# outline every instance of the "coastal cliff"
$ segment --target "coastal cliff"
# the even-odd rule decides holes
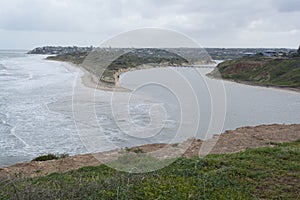
[[[215,70],[207,75],[216,78],[221,78],[227,80],[231,80],[252,85],[278,87],[283,88],[287,88],[300,89],[300,57],[296,57],[275,58],[260,56],[256,56],[254,57],[250,57],[233,60],[226,61],[218,65]]]
[[[93,51],[79,52],[70,53],[53,56],[50,56],[46,59],[51,60],[69,62],[81,66],[94,75],[100,78],[100,80],[106,83],[114,85],[118,82],[119,74],[127,71],[153,67],[188,66],[214,64],[214,63],[206,52],[200,49],[166,49],[144,48],[139,49],[105,48],[100,48]]]
[[[0,199],[75,199],[88,194],[96,199],[116,199],[120,196],[124,199],[156,199],[165,197],[160,199],[203,199],[209,196],[213,199],[247,199],[299,199],[300,182],[299,166],[300,146],[299,135],[300,125],[263,125],[255,127],[243,127],[220,135],[210,155],[199,157],[199,152],[205,145],[205,141],[195,139],[178,144],[153,144],[130,148],[121,149],[97,154],[97,158],[107,161],[106,165],[91,154],[71,156],[57,160],[39,161],[34,161],[27,163],[22,163],[6,168],[0,169],[0,197]],[[164,148],[172,158],[173,153],[180,151],[185,147],[185,143],[190,144],[186,152],[179,158],[171,160],[163,155],[151,154],[157,150]],[[169,161],[169,165],[162,169],[147,173],[137,173],[150,167],[163,165]],[[134,169],[136,173],[125,173],[116,169]]]

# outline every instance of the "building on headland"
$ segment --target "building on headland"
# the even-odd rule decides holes
[[[271,57],[277,57],[278,55],[277,51],[271,50],[267,50],[269,51],[264,51],[263,54],[264,56]]]
[[[67,47],[55,46],[45,46],[43,47],[38,47],[28,52],[28,54],[46,54],[53,55],[66,54],[70,53],[85,52],[93,50],[94,48],[93,46],[87,47],[82,47],[72,46]]]
[[[213,60],[227,60],[240,58],[245,57],[254,57],[258,55],[262,56],[283,58],[298,55],[296,49],[292,49],[280,48],[281,49],[273,48],[204,48],[206,49],[198,48],[167,48],[162,50],[172,52],[178,55],[193,61],[194,59],[199,60],[199,58],[206,60],[209,55]],[[97,50],[109,52],[113,53],[114,52],[128,52],[134,50],[131,48],[114,48],[110,47],[96,48],[92,46],[88,47],[83,47],[71,46],[67,47],[55,46],[45,46],[36,48],[28,52],[30,54],[47,54],[51,55],[53,54],[57,55],[74,53],[87,52],[97,49]],[[152,52],[151,48],[140,48],[133,51],[145,56],[153,56],[154,52]],[[156,57],[161,57],[161,51],[156,51]]]
[[[243,57],[253,57],[257,55],[256,53],[252,52],[245,52],[244,54],[243,52]]]

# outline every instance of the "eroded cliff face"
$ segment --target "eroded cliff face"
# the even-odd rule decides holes
[[[228,61],[219,64],[215,70],[209,74],[209,76],[243,82],[256,85],[267,86],[283,87],[296,88],[300,88],[300,58],[279,58],[257,57],[252,58],[246,58]]]

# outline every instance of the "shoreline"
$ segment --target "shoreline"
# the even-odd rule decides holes
[[[107,82],[100,80],[94,74],[83,67],[79,65],[64,61],[55,61],[58,62],[63,62],[67,63],[71,66],[80,69],[83,73],[80,78],[81,78],[82,84],[86,87],[99,90],[111,92],[131,92],[131,90],[127,88],[125,88],[121,86],[120,85],[119,77],[123,74],[131,71],[135,71],[147,69],[160,68],[169,67],[173,67],[175,66],[170,66],[154,64],[144,64],[138,67],[134,68],[120,69],[114,73],[115,84]],[[300,88],[287,87],[281,86],[273,86],[259,85],[252,82],[246,81],[242,81],[230,79],[222,79],[222,78],[211,75],[210,73],[204,75],[209,78],[213,79],[226,81],[250,86],[261,87],[259,88],[275,89],[283,91],[287,91],[300,93]],[[192,65],[192,67],[196,67],[195,68],[199,67],[199,65]],[[216,64],[215,67],[217,66]],[[176,66],[179,67],[181,66]]]
[[[63,61],[49,60],[50,61],[67,63],[70,67],[75,68],[80,70],[79,73],[81,73],[79,78],[81,79],[81,83],[84,84],[82,85],[88,88],[94,89],[111,92],[115,91],[118,92],[128,92],[132,91],[126,88],[115,86],[111,83],[107,83],[98,79],[93,73],[88,71],[88,70],[81,66],[70,62]]]
[[[84,154],[72,156],[57,160],[41,161],[35,161],[20,163],[7,167],[0,168],[0,178],[4,178],[9,179],[15,176],[26,178],[27,177],[31,177],[44,176],[53,173],[62,173],[88,166],[95,166],[111,162],[117,159],[125,153],[136,154],[137,150],[146,155],[150,155],[162,160],[163,159],[178,158],[176,152],[183,152],[179,157],[183,157],[187,158],[198,157],[204,152],[203,156],[210,154],[230,154],[240,152],[250,148],[256,148],[268,146],[271,147],[279,143],[292,142],[296,141],[300,139],[300,124],[292,124],[288,125],[280,124],[272,124],[270,125],[248,126],[226,131],[207,140],[203,140],[192,138],[181,143],[171,144],[156,143],[144,145],[127,149],[117,149],[105,152]],[[156,153],[162,149],[168,153],[166,154]]]
[[[115,81],[115,84],[103,81],[102,80],[98,81],[98,78],[92,73],[85,69],[85,68],[78,65],[74,65],[74,66],[80,68],[78,69],[82,70],[83,74],[81,77],[83,85],[90,88],[95,89],[104,90],[102,91],[119,92],[131,92],[131,90],[127,88],[120,86],[120,81],[119,79],[121,75],[130,72],[142,70],[158,68],[175,67],[173,66],[169,66],[153,64],[144,64],[140,66],[135,68],[119,69],[119,70],[115,72],[113,76]],[[197,65],[193,67],[197,68]],[[180,66],[175,66],[178,67]]]
[[[167,66],[152,65],[148,64],[141,67],[125,69],[117,70],[119,71],[115,72],[114,77],[116,81],[115,85],[114,87],[112,83],[105,83],[104,81],[100,81],[99,80],[98,85],[95,80],[97,79],[92,73],[87,71],[87,70],[80,66],[79,67],[84,73],[81,78],[82,78],[82,83],[87,87],[107,91],[125,92],[129,92],[132,90],[123,87],[121,86],[120,85],[119,77],[123,74],[129,72],[148,69],[159,68],[164,68]],[[262,88],[279,90],[287,92],[287,91],[300,93],[300,88],[287,87],[281,86],[273,86],[259,85],[252,82],[245,81],[241,81],[230,79],[224,79],[217,77],[215,77],[209,74],[205,75],[209,78],[220,80],[227,81],[235,83],[240,84],[257,87]],[[193,67],[197,68],[197,65]],[[173,66],[169,66],[167,67],[171,67]]]
[[[94,74],[83,67],[79,65],[71,63],[72,62],[62,61],[51,60],[49,61],[61,62],[69,64],[70,66],[78,69],[82,71],[83,74],[81,75],[80,76],[82,84],[86,87],[99,90],[113,92],[131,92],[131,90],[127,88],[120,86],[120,81],[119,79],[122,73],[123,74],[129,72],[137,71],[141,70],[158,68],[177,67],[191,67],[198,68],[202,66],[209,66],[207,65],[201,65],[181,66],[172,66],[161,64],[162,65],[156,64],[150,64],[152,63],[142,65],[134,68],[130,68],[124,69],[125,68],[120,69],[114,73],[113,78],[114,76],[115,83],[107,82],[104,81],[99,78]],[[214,65],[208,65],[211,66],[216,66]]]
[[[104,91],[113,92],[129,92],[132,91],[126,88],[115,86],[113,84],[105,83],[105,82],[100,80],[92,73],[88,71],[84,68],[80,66],[78,66],[82,72],[83,73],[80,78],[81,78],[81,81],[84,86],[90,88]]]
[[[225,79],[211,75],[209,72],[206,76],[212,79],[226,81],[233,83],[241,84],[249,86],[258,87],[258,88],[273,89],[288,92],[293,92],[300,93],[300,88],[287,87],[281,86],[273,86],[259,85],[252,82],[246,81],[242,81],[230,79]]]
[[[275,143],[290,142],[300,139],[300,124],[292,124],[288,125],[276,124],[270,125],[261,125],[250,127],[249,126],[238,128],[234,130],[225,131],[224,133],[218,133],[211,139],[204,141],[193,138],[178,144],[164,144],[160,143],[148,144],[142,146],[129,148],[135,150],[141,149],[146,153],[163,148],[167,148],[171,156],[173,151],[179,151],[182,145],[189,143],[190,145],[186,152],[181,156],[189,158],[195,156],[199,156],[199,151],[205,143],[212,143],[216,142],[216,144],[208,154],[218,154],[235,153],[250,148],[255,148],[265,146],[274,146]],[[59,160],[54,160],[39,162],[32,162],[20,163],[7,167],[0,167],[0,177],[12,177],[17,174],[23,177],[43,176],[48,174],[57,172],[61,173],[87,166],[96,166],[104,163],[96,159],[94,155],[99,156],[106,161],[112,161],[112,159],[117,159],[124,151],[124,149],[115,149],[115,150],[93,154],[81,154],[72,156]],[[109,87],[104,84],[100,85],[96,83],[97,77],[80,66],[67,62],[70,67],[74,67],[81,70],[80,78],[84,86],[90,88],[99,89],[105,91],[118,91],[113,87]],[[154,68],[156,66],[144,66],[138,69],[120,70],[114,75],[118,77],[121,74],[130,71]],[[271,88],[287,91],[300,92],[299,90],[287,90],[287,88],[279,88],[273,87]],[[119,87],[121,92],[128,92],[131,90]],[[242,83],[243,84],[258,87],[263,87],[261,86]],[[238,82],[232,80],[222,79],[228,81],[238,83]],[[212,76],[206,75],[211,78],[218,79],[218,78]]]

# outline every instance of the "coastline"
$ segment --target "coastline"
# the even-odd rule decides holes
[[[119,78],[121,74],[131,71],[135,71],[139,70],[150,69],[154,68],[167,67],[166,66],[154,64],[144,64],[135,68],[133,68],[121,69],[114,73],[113,78],[114,76],[115,82],[115,84],[103,81],[98,77],[94,74],[83,67],[79,65],[64,61],[53,61],[56,62],[61,62],[66,63],[70,66],[79,69],[82,73],[80,76],[82,84],[86,87],[89,88],[105,91],[112,92],[130,92],[131,90],[127,88],[120,86],[120,83]]]
[[[80,78],[81,78],[81,81],[84,86],[90,88],[99,90],[113,92],[111,91],[120,92],[130,92],[130,90],[126,88],[115,86],[112,84],[106,83],[100,80],[93,74],[82,67],[78,66],[81,70],[83,73]]]
[[[226,81],[234,83],[241,84],[249,86],[260,87],[258,88],[274,89],[283,91],[288,92],[295,92],[300,93],[300,88],[287,87],[279,86],[273,86],[259,85],[252,82],[246,81],[242,81],[230,79],[222,79],[224,78],[214,76],[209,73],[205,75],[212,79]]]
[[[92,73],[87,70],[83,67],[79,65],[64,61],[53,61],[56,62],[61,62],[66,63],[71,67],[79,69],[82,74],[80,74],[81,83],[86,87],[89,88],[94,89],[111,92],[113,91],[120,92],[130,92],[130,90],[126,88],[115,86],[111,83],[107,83],[103,81],[102,81]]]
[[[199,151],[204,143],[212,143],[216,142],[216,144],[208,154],[223,154],[239,152],[249,148],[255,148],[265,146],[272,146],[276,143],[288,142],[292,142],[300,139],[300,124],[284,125],[274,124],[272,125],[261,125],[253,127],[242,127],[232,131],[226,131],[218,135],[211,139],[204,141],[193,138],[180,144],[161,144],[157,143],[144,145],[139,147],[133,147],[132,150],[137,149],[142,149],[144,153],[149,153],[158,149],[167,148],[172,157],[172,152],[180,150],[181,146],[185,146],[186,142],[190,144],[188,150],[181,156],[189,158],[195,156],[199,156]],[[104,163],[96,159],[95,155],[102,158],[106,161],[112,161],[124,152],[124,149],[118,149],[110,151],[93,154],[87,154],[71,156],[60,160],[53,160],[41,162],[35,162],[21,163],[6,167],[0,168],[0,177],[12,177],[17,174],[23,177],[43,176],[55,172],[61,173],[87,166],[96,166]],[[120,92],[127,92],[130,90],[119,87],[109,87],[103,81],[102,84],[97,84],[97,77],[80,66],[67,62],[69,66],[78,68],[82,71],[81,78],[82,83],[87,87],[107,91],[119,91],[115,89],[118,88]],[[120,70],[114,75],[118,78],[120,74],[130,71],[154,68],[155,66],[147,65],[137,69]],[[274,89],[288,90],[285,88],[275,88]],[[250,86],[262,87],[254,84]]]
[[[135,154],[136,150],[140,150],[143,154],[153,156],[159,159],[178,158],[174,156],[174,152],[182,151],[182,155],[179,157],[189,158],[201,156],[201,152],[205,152],[204,156],[208,154],[230,154],[240,152],[250,148],[256,148],[268,146],[271,147],[279,143],[292,142],[296,141],[300,139],[300,124],[292,124],[288,125],[280,124],[272,124],[270,125],[262,125],[251,127],[248,126],[235,129],[235,130],[226,131],[220,135],[216,135],[212,138],[204,141],[193,138],[178,144],[162,144],[158,143],[145,145],[128,149],[118,149],[100,153],[76,155],[57,160],[42,161],[35,161],[24,163],[19,163],[8,167],[0,168],[0,178],[4,178],[9,179],[15,176],[26,178],[29,177],[44,176],[53,173],[62,173],[88,166],[95,166],[116,160],[125,153]],[[154,152],[163,148],[167,153],[167,155],[157,154]],[[209,148],[207,153],[205,148]]]
[[[82,83],[87,87],[106,91],[125,92],[131,92],[131,90],[127,88],[125,88],[120,85],[120,81],[119,79],[122,74],[129,72],[137,71],[141,70],[158,68],[175,67],[189,67],[200,68],[203,66],[208,66],[206,65],[201,65],[181,66],[172,66],[161,64],[162,65],[156,64],[144,64],[140,66],[133,68],[121,69],[115,72],[113,76],[115,81],[115,84],[106,82],[104,81],[97,81],[100,79],[95,76],[95,75],[79,65],[77,65],[70,63],[72,66],[80,68],[83,72],[84,73],[81,77],[82,79]],[[208,65],[211,66],[217,66],[215,65]]]
[[[297,76],[299,72],[299,58],[295,57],[263,57],[257,56],[259,57],[246,57],[238,59],[230,60],[226,60],[218,64],[216,68],[211,72],[206,75],[209,77],[215,79],[220,79],[241,84],[260,87],[267,88],[277,89],[287,91],[300,92],[300,86],[296,80],[300,80]]]
[[[157,68],[174,67],[182,67],[180,66],[171,66],[163,64],[158,64],[152,63],[154,64],[148,63],[150,64],[144,64],[134,68],[120,69],[113,74],[114,79],[116,83],[106,82],[104,81],[99,78],[94,74],[83,67],[79,65],[64,61],[54,61],[57,62],[63,62],[67,63],[72,67],[79,68],[82,72],[81,78],[82,84],[86,87],[94,89],[112,92],[131,92],[131,90],[127,88],[125,88],[121,86],[120,85],[119,77],[123,74],[131,71],[135,71],[149,69]],[[192,66],[188,66],[189,67],[193,67],[197,68],[202,66],[204,65],[190,65]],[[183,67],[187,67],[187,66],[181,66]]]
[[[136,68],[121,69],[114,73],[115,85],[112,83],[107,83],[98,79],[95,75],[79,65],[75,65],[75,64],[70,63],[73,67],[77,67],[82,70],[84,74],[81,76],[82,82],[85,86],[93,89],[97,89],[105,91],[125,92],[129,92],[132,90],[123,87],[121,86],[120,85],[119,77],[123,74],[131,71],[135,71],[147,69],[158,68],[166,67],[166,66],[151,64],[145,64]],[[300,88],[287,87],[281,86],[273,86],[259,85],[252,82],[246,81],[241,81],[230,79],[223,79],[209,74],[211,73],[207,73],[206,76],[213,79],[227,81],[239,84],[243,84],[245,85],[259,87],[263,88],[274,89],[283,91],[287,91],[300,93]],[[197,65],[193,67],[197,68]]]
[[[120,69],[114,73],[113,78],[114,76],[115,84],[107,82],[100,80],[100,78],[96,77],[94,74],[83,67],[79,65],[64,61],[55,61],[58,62],[63,62],[67,63],[71,66],[77,68],[79,68],[83,73],[83,75],[81,75],[82,84],[87,87],[89,88],[106,91],[111,92],[130,92],[131,90],[127,88],[125,88],[121,86],[120,85],[119,77],[123,74],[127,72],[147,69],[168,67],[166,65],[162,64],[161,65],[157,64],[144,64],[135,68]],[[264,88],[275,89],[283,91],[287,91],[300,93],[300,88],[287,87],[281,86],[269,86],[256,84],[252,82],[246,81],[242,81],[230,79],[224,79],[215,76],[210,73],[206,74],[206,76],[212,79],[221,80],[235,83]],[[191,65],[196,68],[200,66],[198,65]]]

